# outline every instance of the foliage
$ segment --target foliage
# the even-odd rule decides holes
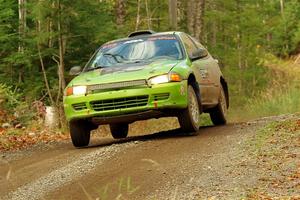
[[[270,91],[264,95],[259,99],[257,98],[249,102],[249,108],[247,109],[248,117],[252,115],[252,116],[259,117],[270,115],[277,115],[284,114],[293,113],[300,110],[300,96],[299,87],[293,85],[288,88],[276,88],[279,89],[275,92],[276,91]]]
[[[39,116],[37,116],[38,111],[28,103],[22,99],[22,93],[21,93],[17,90],[13,91],[11,87],[9,87],[4,84],[0,84],[0,124],[3,123],[8,123],[12,125],[23,124],[21,125],[26,125],[31,122],[31,120],[35,119],[39,119]]]
[[[19,100],[20,96],[21,95],[16,92],[12,91],[11,87],[7,86],[4,84],[0,84],[0,108],[6,110],[10,111],[19,106],[21,102]]]
[[[264,78],[260,77],[261,79],[265,80],[269,79],[265,87],[260,88],[256,86],[255,88],[259,90],[250,98],[239,98],[235,104],[240,106],[234,107],[231,111],[231,119],[235,121],[244,120],[267,116],[284,114],[300,112],[300,94],[299,89],[300,85],[299,78],[298,79],[300,73],[299,64],[295,64],[293,60],[283,61],[271,55],[266,55],[264,63],[265,69],[268,69]],[[241,109],[244,112],[240,112]],[[243,102],[243,104],[239,103]]]

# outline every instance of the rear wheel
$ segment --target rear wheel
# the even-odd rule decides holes
[[[74,121],[70,122],[69,126],[70,130],[70,134],[72,141],[73,145],[76,147],[83,147],[88,145],[90,140],[90,131],[93,129],[91,124],[87,121],[83,120],[77,120],[79,121]]]
[[[182,130],[185,132],[189,133],[198,131],[199,129],[200,112],[199,105],[196,93],[191,85],[189,85],[188,88],[188,106],[179,114],[178,119],[179,122]]]
[[[219,101],[218,105],[214,108],[212,110],[209,114],[210,114],[210,117],[214,125],[222,125],[226,124],[227,120],[226,121],[227,113],[227,107],[228,109],[225,93],[223,88],[221,85],[221,90],[220,94]]]
[[[121,123],[117,123],[119,124],[110,124],[111,135],[112,133],[113,138],[117,139],[126,138],[128,134],[129,125],[127,124]]]

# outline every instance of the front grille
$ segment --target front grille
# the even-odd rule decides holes
[[[159,94],[154,94],[154,100],[156,101],[167,100],[169,98],[170,94],[168,93],[163,93]]]
[[[146,80],[134,80],[132,81],[118,82],[114,83],[110,83],[102,84],[92,85],[88,86],[88,91],[93,92],[97,92],[97,91],[113,89],[124,88],[129,87],[144,86],[148,86]]]
[[[145,96],[138,96],[122,98],[114,99],[102,100],[90,102],[91,108],[96,111],[101,111],[116,110],[129,108],[146,106],[148,102],[148,95],[143,95]]]
[[[75,103],[77,104],[72,104],[73,109],[77,111],[87,109],[86,103]]]

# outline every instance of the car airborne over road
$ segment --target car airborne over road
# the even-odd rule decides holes
[[[70,75],[77,75],[68,85],[65,90],[64,103],[65,114],[69,123],[72,142],[75,147],[81,147],[89,144],[91,130],[96,129],[98,125],[109,124],[113,138],[125,138],[128,133],[128,125],[134,121],[173,116],[178,118],[182,131],[189,133],[199,131],[200,114],[204,112],[209,113],[212,121],[216,125],[226,124],[226,115],[229,104],[229,100],[227,84],[220,70],[218,63],[200,43],[186,33],[178,32],[168,32],[156,33],[152,31],[139,31],[131,34],[126,38],[109,42],[100,47],[83,69],[74,66],[70,71]]]

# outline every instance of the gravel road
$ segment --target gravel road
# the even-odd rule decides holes
[[[214,127],[202,127],[196,136],[185,136],[178,129],[149,135],[132,136],[123,140],[114,140],[110,138],[93,138],[92,143],[88,148],[76,149],[68,142],[51,144],[46,146],[39,145],[23,151],[2,154],[0,162],[0,199],[99,199],[103,200],[110,199],[173,199],[242,199],[256,184],[259,178],[260,170],[257,166],[255,160],[251,159],[247,145],[250,139],[254,137],[258,129],[262,128],[267,122],[263,120],[245,123]]]

